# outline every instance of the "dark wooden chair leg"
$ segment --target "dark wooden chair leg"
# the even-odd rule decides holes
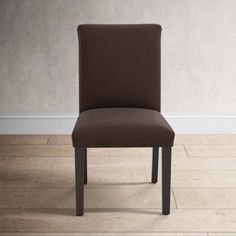
[[[171,180],[171,147],[163,147],[162,150],[162,212],[164,215],[168,215],[170,212],[170,198]]]
[[[87,148],[85,148],[85,152],[84,157],[85,155],[84,160],[85,158],[84,163],[84,184],[87,184]]]
[[[152,162],[152,183],[157,183],[158,179],[158,168],[159,152],[159,147],[155,146],[154,148],[153,146]]]
[[[84,168],[85,160],[86,148],[75,148],[75,169],[76,193],[76,215],[78,216],[82,216],[84,212]]]

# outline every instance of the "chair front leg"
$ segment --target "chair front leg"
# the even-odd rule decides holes
[[[75,174],[76,192],[76,215],[78,216],[82,216],[84,212],[84,176],[85,162],[86,148],[75,148]]]
[[[158,179],[158,168],[159,152],[159,147],[155,146],[153,147],[152,162],[152,183],[157,183]]]
[[[163,147],[162,150],[162,211],[164,215],[168,215],[170,212],[170,199],[171,181],[171,147]]]

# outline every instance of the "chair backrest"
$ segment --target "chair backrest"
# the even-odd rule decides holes
[[[161,26],[156,24],[142,24],[138,25],[78,25],[79,51],[79,96],[80,112],[91,109],[97,108],[124,107],[145,108],[160,111],[160,46]]]

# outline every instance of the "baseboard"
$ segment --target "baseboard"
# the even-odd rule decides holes
[[[0,134],[67,134],[71,133],[76,120],[79,114],[73,113],[7,113],[3,114],[3,112],[0,116]]]
[[[167,113],[169,114],[163,114],[173,128],[177,135],[178,134],[236,134],[236,114],[217,114],[209,113],[211,114],[199,113],[175,113],[177,114],[171,113],[173,114]]]
[[[78,114],[74,113],[0,113],[0,134],[70,134],[77,118]],[[236,134],[236,114],[221,114],[187,113],[167,113],[163,114],[173,128],[176,134]]]

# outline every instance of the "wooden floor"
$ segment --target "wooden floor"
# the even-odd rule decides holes
[[[85,215],[81,217],[75,217],[74,165],[73,150],[71,143],[70,136],[41,135],[29,136],[22,135],[6,136],[1,135],[0,140],[0,235],[32,235],[36,236],[57,235],[73,236],[92,235],[121,236],[119,235],[140,236],[236,236],[236,135],[177,135],[173,152],[171,215],[167,216],[161,215],[161,178],[156,185],[150,183],[151,173],[151,149],[141,149],[137,148],[127,149],[88,149],[88,183],[85,188]]]

